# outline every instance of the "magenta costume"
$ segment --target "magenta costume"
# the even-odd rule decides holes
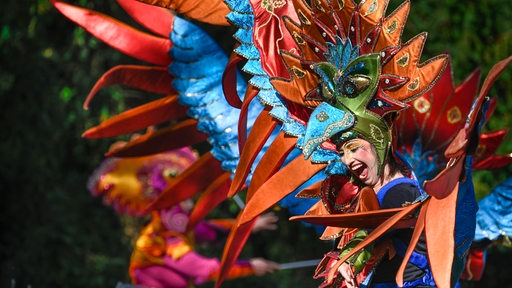
[[[179,205],[169,209],[163,210],[153,216],[153,221],[146,226],[136,244],[130,266],[130,273],[134,284],[155,287],[189,287],[194,284],[199,284],[216,279],[220,266],[220,261],[216,258],[210,258],[202,256],[193,249],[196,244],[211,243],[217,240],[219,233],[227,232],[227,227],[223,227],[224,224],[204,221],[198,224],[192,232],[184,233],[188,218],[186,213]],[[231,271],[229,277],[233,278],[246,276],[254,274],[248,261],[238,261]]]

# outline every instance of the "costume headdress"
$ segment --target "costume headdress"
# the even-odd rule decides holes
[[[304,155],[308,158],[324,141],[338,142],[357,137],[366,139],[376,148],[380,164],[384,162],[391,145],[391,135],[392,113],[404,109],[407,102],[422,94],[433,85],[446,66],[447,55],[440,55],[420,64],[421,53],[426,37],[426,33],[420,34],[403,45],[400,39],[410,5],[408,0],[390,15],[383,17],[388,1],[364,1],[357,5],[351,1],[312,1],[311,6],[307,6],[303,1],[293,1],[300,22],[296,23],[285,17],[286,26],[298,47],[300,53],[282,52],[283,59],[291,76],[290,79],[274,79],[272,83],[283,97],[294,101],[298,95],[302,95],[304,102],[316,106],[309,118],[302,148]]]
[[[148,156],[124,158],[107,158],[93,173],[90,177],[87,184],[89,191],[95,196],[101,196],[105,204],[113,206],[116,212],[139,216],[147,214],[146,207],[152,203],[165,189],[169,182],[194,163],[197,159],[197,155],[189,147],[178,149]]]

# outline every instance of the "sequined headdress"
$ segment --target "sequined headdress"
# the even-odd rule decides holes
[[[282,52],[282,57],[291,76],[290,79],[273,79],[272,84],[284,98],[293,99],[301,95],[306,104],[314,107],[307,124],[306,132],[301,145],[306,158],[327,141],[332,145],[356,137],[365,139],[375,146],[381,167],[385,160],[391,144],[391,135],[392,115],[408,106],[407,102],[422,94],[432,86],[446,67],[447,55],[440,55],[420,64],[420,60],[423,46],[426,39],[426,33],[421,33],[403,45],[400,40],[411,2],[406,1],[388,16],[384,16],[388,1],[363,1],[359,4],[349,1],[327,1],[315,0],[309,5],[300,0],[293,0],[300,23],[284,18],[287,28],[299,50]]]

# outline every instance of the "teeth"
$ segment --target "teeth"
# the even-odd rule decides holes
[[[361,167],[363,166],[361,165],[355,165],[351,167],[351,170],[355,171],[356,170],[360,168]]]
[[[350,168],[353,173],[359,177],[363,177],[362,172],[363,174],[366,168],[365,165],[361,164],[356,164],[358,165],[355,165]]]

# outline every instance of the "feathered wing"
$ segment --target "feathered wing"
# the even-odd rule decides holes
[[[122,85],[161,95],[161,98],[124,111],[89,129],[82,135],[86,138],[101,138],[132,134],[136,136],[123,145],[114,145],[105,156],[118,158],[149,157],[174,149],[207,144],[210,148],[175,178],[168,181],[160,194],[140,213],[148,213],[154,209],[163,209],[176,204],[181,200],[199,195],[198,205],[193,209],[190,220],[189,230],[229,195],[234,195],[249,184],[255,167],[267,150],[273,150],[282,155],[281,161],[290,161],[297,156],[297,151],[287,159],[289,152],[283,154],[279,147],[292,143],[270,146],[278,136],[281,123],[268,114],[267,106],[258,101],[250,101],[260,93],[274,93],[260,85],[259,72],[253,73],[255,61],[239,56],[245,52],[248,34],[241,30],[234,36],[241,41],[230,61],[214,40],[197,26],[183,18],[189,18],[216,25],[226,25],[227,6],[220,2],[162,1],[146,1],[118,0],[129,15],[152,33],[142,32],[104,14],[57,1],[52,2],[61,13],[112,47],[132,57],[147,62],[153,66],[133,65],[119,65],[106,72],[95,84],[83,105],[87,108],[99,90],[111,85]],[[313,201],[295,201],[292,195],[287,205],[304,212],[312,205]],[[254,75],[248,84],[237,69],[237,62],[246,61],[244,69]],[[240,147],[248,147],[252,159],[243,158],[240,162]],[[232,180],[236,183],[237,189],[233,190]],[[260,124],[253,127],[257,117]],[[233,175],[235,170],[244,174]],[[236,104],[238,109],[233,108],[230,104]],[[278,165],[278,161],[268,165]],[[247,237],[252,229],[247,229]]]
[[[106,153],[110,157],[144,157],[183,147],[209,143],[211,149],[170,183],[158,198],[147,209],[167,207],[176,204],[179,200],[199,194],[204,188],[209,199],[216,198],[197,208],[192,218],[197,221],[227,197],[230,179],[218,184],[214,180],[225,173],[232,175],[239,162],[238,137],[239,130],[237,124],[241,114],[240,110],[232,108],[228,103],[223,93],[222,78],[228,62],[228,58],[217,43],[197,26],[179,16],[181,15],[217,25],[228,25],[225,16],[229,10],[222,2],[194,3],[187,1],[153,1],[152,5],[132,0],[118,0],[120,4],[133,19],[153,33],[143,32],[102,13],[56,1],[51,2],[62,14],[87,30],[93,35],[121,52],[154,66],[132,65],[119,65],[106,72],[97,82],[87,97],[84,106],[88,107],[98,91],[110,85],[122,85],[161,95],[161,98],[124,111],[87,130],[82,136],[89,138],[104,138],[143,132],[121,146],[117,146]],[[244,129],[250,130],[255,119],[263,110],[263,106],[256,102],[243,109],[247,124]],[[242,77],[237,77],[231,84],[237,97],[244,94],[247,89],[247,84]]]

